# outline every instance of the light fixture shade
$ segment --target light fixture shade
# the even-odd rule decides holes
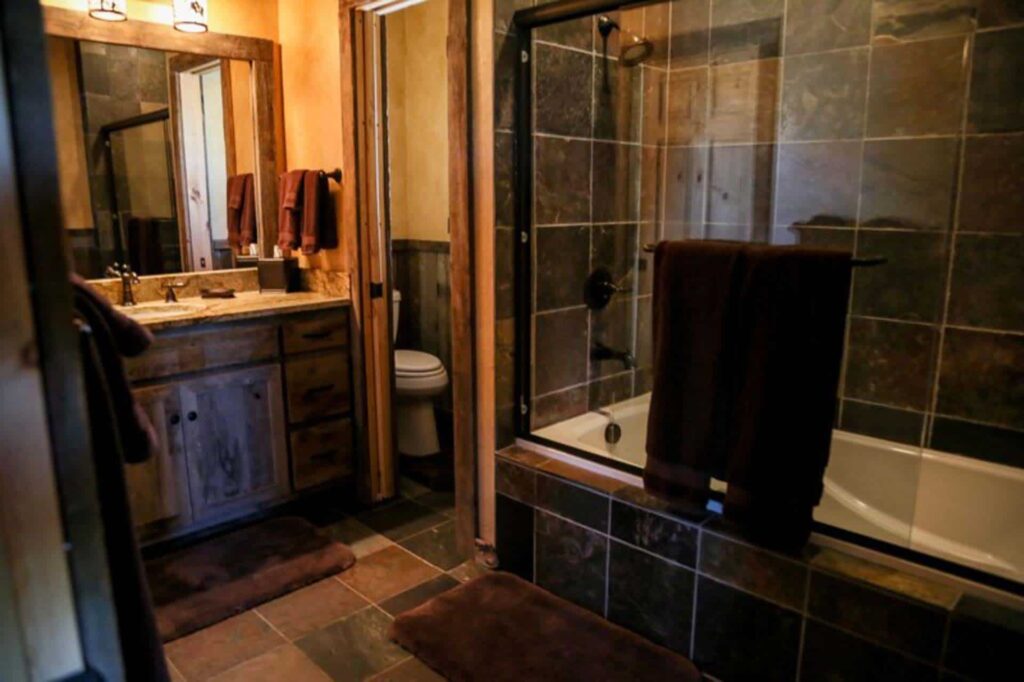
[[[200,33],[208,31],[208,0],[173,0],[173,22],[174,28],[180,31],[191,33]]]
[[[127,0],[89,0],[88,4],[89,12],[89,16],[95,19],[106,21],[125,21],[127,18],[126,8]]]

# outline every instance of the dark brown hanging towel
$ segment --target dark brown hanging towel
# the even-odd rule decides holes
[[[758,543],[784,549],[796,549],[805,545],[810,532],[813,508],[819,503],[823,489],[823,476],[828,460],[837,399],[851,271],[850,254],[828,249],[750,245],[746,250],[736,300],[738,316],[734,407],[728,431],[728,464],[725,512]]]
[[[660,242],[655,252],[653,312],[654,377],[648,423],[646,447],[648,455],[644,473],[645,488],[649,491],[703,508],[707,502],[709,477],[722,469],[725,426],[730,416],[730,343],[735,343],[733,298],[744,245],[740,243],[709,241]]]
[[[134,356],[144,351],[154,340],[148,330],[120,313],[78,276],[72,275],[76,322],[78,326],[93,454],[103,527],[103,534],[111,581],[112,598],[116,609],[119,639],[125,667],[125,679],[163,681],[169,680],[149,592],[136,539],[128,499],[124,464],[146,461],[158,449],[157,438],[149,419],[133,398],[122,364],[122,356]]]
[[[278,191],[279,204],[278,235],[278,245],[283,251],[297,248],[299,244],[301,229],[302,195],[305,170],[292,170],[280,175]]]
[[[228,179],[228,235],[229,243],[235,247],[246,247],[253,242],[256,237],[255,202],[254,191],[254,177],[252,173],[248,173],[233,176]]]
[[[304,175],[301,244],[301,251],[305,254],[312,254],[323,248],[333,248],[337,246],[337,228],[333,200],[330,194],[328,177],[320,171],[306,171]]]

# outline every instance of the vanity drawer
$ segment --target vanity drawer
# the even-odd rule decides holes
[[[292,471],[295,490],[300,490],[327,482],[354,473],[352,423],[347,418],[293,430],[290,437],[292,458]]]
[[[339,350],[313,355],[286,359],[285,366],[287,400],[290,423],[297,423],[347,413],[351,407],[350,374],[348,352]]]
[[[310,318],[303,318],[286,321],[282,328],[282,335],[285,354],[291,354],[337,347],[347,347],[349,343],[349,319],[347,310],[342,310],[329,313]]]
[[[153,344],[141,356],[126,359],[125,366],[128,379],[134,381],[158,378],[228,366],[264,361],[278,356],[278,349],[276,327],[272,324],[251,324],[224,327],[178,334],[157,336]]]

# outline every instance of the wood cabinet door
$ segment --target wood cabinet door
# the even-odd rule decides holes
[[[280,366],[275,364],[217,374],[182,382],[180,388],[193,517],[197,521],[239,513],[241,508],[286,494],[288,490],[287,454]]]
[[[127,487],[133,522],[138,527],[145,527],[152,523],[173,521],[174,526],[188,524],[191,519],[188,481],[184,447],[180,398],[177,384],[166,384],[135,390],[134,394],[139,405],[147,414],[157,433],[159,449],[147,462],[125,465]]]

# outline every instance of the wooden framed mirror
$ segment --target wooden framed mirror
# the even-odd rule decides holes
[[[116,262],[129,265],[140,276],[255,266],[257,256],[270,256],[277,239],[277,175],[281,167],[278,48],[272,41],[216,33],[184,34],[166,25],[137,21],[114,23],[91,20],[85,13],[49,6],[44,8],[58,157],[61,200],[74,269],[87,278],[105,277],[106,268]]]

